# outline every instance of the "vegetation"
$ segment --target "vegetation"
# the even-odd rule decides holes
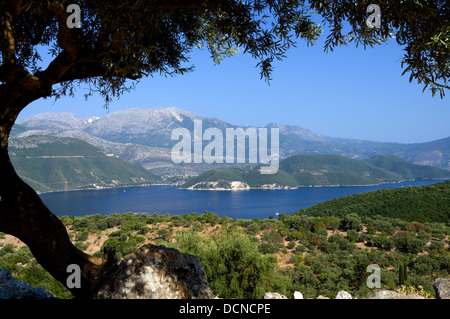
[[[14,166],[20,176],[24,180],[38,192],[67,190],[102,187],[115,187],[148,184],[157,182],[161,179],[140,166],[126,162],[111,154],[107,154],[99,148],[77,139],[71,138],[62,138],[47,136],[31,136],[26,138],[14,138],[10,140],[9,152]]]
[[[333,298],[339,290],[349,291],[353,296],[364,298],[375,292],[366,286],[368,264],[380,265],[382,289],[405,291],[421,291],[422,295],[433,297],[435,293],[432,284],[436,277],[450,277],[450,259],[449,246],[450,224],[434,222],[413,222],[378,215],[364,216],[349,214],[342,217],[334,216],[309,216],[304,214],[280,215],[278,219],[266,219],[240,220],[220,217],[210,211],[203,214],[164,215],[132,214],[90,215],[85,217],[69,216],[60,217],[61,222],[65,225],[73,242],[82,250],[101,257],[104,246],[116,247],[120,258],[147,243],[162,244],[196,256],[204,267],[208,281],[215,294],[222,298],[260,298],[268,291],[276,291],[289,296],[295,291],[301,291],[306,298],[315,298],[320,295]],[[47,289],[59,298],[73,298],[70,293],[37,264],[26,246],[17,247],[10,243],[4,244],[7,237],[3,234],[0,238],[0,267],[7,268],[19,279]]]
[[[291,187],[296,187],[297,185],[295,179],[285,172],[279,171],[277,173],[270,175],[261,175],[258,167],[253,168],[221,168],[207,171],[189,179],[180,187],[185,188],[194,187],[198,184],[204,187],[205,183],[203,182],[219,182],[218,185],[227,184],[222,182],[228,182],[237,181],[245,183],[252,187],[256,188],[266,184],[276,184]]]
[[[379,155],[363,161],[378,167],[383,168],[392,172],[401,175],[405,179],[435,178],[442,178],[444,172],[441,170],[434,167],[423,165],[415,165],[404,160],[399,157],[391,155]]]
[[[269,184],[292,187],[302,186],[361,185],[378,184],[384,182],[396,182],[410,179],[450,178],[450,172],[446,170],[428,166],[412,164],[398,157],[389,155],[377,156],[367,160],[358,160],[336,155],[295,155],[279,162],[279,170],[276,174],[266,175],[260,174],[259,166],[251,168],[221,168],[208,171],[187,180],[181,187],[186,188],[193,187],[197,184],[204,186],[203,182],[238,181],[247,183],[251,187],[257,188]]]
[[[224,168],[218,169],[208,171],[190,179],[181,186],[184,188],[188,188],[196,184],[201,182],[220,181],[237,181],[244,182],[243,178],[240,174],[238,169],[230,168]]]
[[[318,216],[336,216],[343,217],[350,214],[355,214],[368,217],[379,215],[392,218],[399,218],[410,222],[414,221],[421,222],[438,222],[447,223],[450,219],[450,181],[424,186],[392,189],[385,189],[366,193],[362,193],[335,199],[301,210],[295,214],[301,215]]]
[[[31,103],[40,99],[75,94],[75,88],[81,83],[87,84],[86,97],[97,91],[105,100],[106,106],[112,97],[118,97],[139,79],[156,74],[168,75],[183,74],[194,68],[185,65],[194,47],[208,48],[214,63],[220,63],[223,58],[231,56],[239,49],[257,59],[261,77],[270,80],[274,60],[283,60],[287,51],[300,39],[312,45],[322,33],[321,25],[312,18],[313,13],[330,31],[324,44],[325,50],[331,51],[337,46],[351,43],[365,47],[379,44],[394,37],[405,50],[401,63],[406,73],[434,95],[438,92],[442,98],[448,88],[449,56],[446,1],[414,1],[407,5],[401,0],[391,1],[383,7],[383,17],[380,28],[372,29],[367,26],[367,3],[350,1],[211,1],[195,0],[176,1],[170,0],[146,1],[81,1],[83,12],[76,28],[69,27],[67,9],[70,1],[1,0],[0,22],[0,101],[0,165],[2,172],[0,183],[0,231],[15,234],[33,244],[33,254],[39,254],[42,266],[61,282],[65,283],[67,266],[76,261],[82,269],[82,288],[71,292],[86,298],[92,297],[92,286],[104,268],[100,260],[86,257],[68,241],[66,232],[59,221],[40,200],[35,191],[20,178],[11,163],[8,152],[8,141],[11,130],[20,112]],[[350,26],[343,32],[344,23]],[[43,51],[49,54],[42,58]]]

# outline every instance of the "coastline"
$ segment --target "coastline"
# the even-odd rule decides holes
[[[77,191],[90,190],[94,190],[115,189],[127,188],[136,187],[140,187],[159,186],[157,185],[164,186],[164,185],[171,186],[175,186],[175,184],[140,184],[138,185],[129,185],[110,187],[93,187],[81,188],[62,190],[58,190],[39,192],[35,191],[38,195],[45,194],[53,193],[66,192]]]
[[[253,187],[236,189],[226,188],[184,188],[178,187],[181,189],[197,191],[197,190],[206,191],[238,191],[261,190],[295,190],[301,188],[325,188],[348,187],[368,187],[381,185],[386,184],[396,184],[406,182],[429,181],[435,181],[437,182],[450,180],[450,178],[431,178],[427,179],[419,179],[415,180],[415,179],[395,181],[391,182],[382,182],[374,184],[350,185],[300,185],[296,187],[285,186],[281,187]]]
[[[174,186],[184,190],[201,191],[239,191],[262,190],[295,190],[301,188],[324,188],[347,187],[365,187],[376,186],[386,184],[396,184],[404,182],[411,182],[423,180],[424,181],[435,181],[437,182],[450,180],[450,178],[428,178],[430,179],[410,180],[404,180],[392,182],[382,182],[375,184],[351,185],[300,185],[296,187],[285,186],[281,187],[254,187],[233,189],[229,188],[184,188],[180,187],[180,184],[174,183],[160,183],[150,184],[130,185],[110,187],[96,187],[82,188],[62,190],[46,191],[42,192],[36,192],[38,195],[45,194],[76,191],[91,190],[117,189],[137,187],[165,186]]]
[[[410,182],[398,183],[368,187],[323,187],[307,188],[303,187],[288,192],[274,190],[270,191],[232,192],[221,191],[209,192],[188,192],[173,185],[154,185],[155,187],[143,187],[96,190],[84,192],[76,192],[68,193],[58,192],[54,194],[42,195],[42,200],[56,216],[70,215],[77,216],[118,213],[120,214],[130,212],[152,214],[189,214],[193,212],[202,213],[206,210],[221,215],[242,219],[264,218],[279,213],[289,214],[325,201],[358,193],[362,193],[373,190],[402,188],[406,190],[411,186],[417,187],[443,184],[432,181],[422,181],[420,182]]]

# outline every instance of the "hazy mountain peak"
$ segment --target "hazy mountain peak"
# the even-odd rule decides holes
[[[98,120],[99,119],[101,118],[99,117],[88,117],[83,119],[85,125],[86,124],[91,124]]]
[[[29,117],[22,119],[18,119],[17,122],[19,124],[27,122],[34,120],[49,120],[68,121],[72,121],[80,119],[75,115],[75,114],[67,112],[56,113],[52,112],[45,112],[47,113],[42,113],[33,115]]]
[[[176,107],[158,108],[147,108],[149,109],[135,107],[133,108],[117,111],[110,114],[112,116],[132,116],[148,118],[156,121],[160,120],[175,119],[178,121],[182,121],[183,117],[196,118],[201,118],[201,117],[193,113],[186,111],[180,109]]]
[[[318,141],[322,141],[326,139],[322,136],[312,131],[299,126],[289,125],[281,123],[275,122],[271,122],[273,123],[270,123],[265,127],[270,128],[279,128],[280,130],[280,134],[291,135],[298,137],[305,140]]]
[[[26,118],[17,120],[17,124],[23,125],[30,128],[39,129],[57,129],[80,128],[83,124],[83,120],[76,116],[75,114],[67,112],[56,113],[48,112],[34,115]]]
[[[236,126],[216,118],[204,117],[175,107],[147,108],[141,108],[137,107],[113,112],[100,117],[94,117],[80,118],[71,113],[42,113],[17,121],[18,127],[14,134],[24,134],[29,135],[38,133],[52,135],[67,131],[79,131],[90,136],[117,143],[131,143],[137,145],[170,149],[175,142],[171,138],[171,134],[175,128],[185,128],[192,131],[194,127],[193,121],[198,119],[203,121],[203,129],[213,127],[218,128],[222,131]],[[297,154],[333,154],[345,156],[351,158],[366,158],[381,154],[393,154],[413,163],[436,166],[450,170],[450,137],[432,142],[417,144],[405,144],[364,141],[355,139],[346,139],[323,136],[305,128],[276,122],[272,122],[265,127],[272,128],[276,127],[280,129],[280,149],[282,158]]]

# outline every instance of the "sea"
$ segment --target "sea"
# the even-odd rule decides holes
[[[91,190],[80,190],[46,193],[40,194],[41,199],[54,214],[58,216],[70,215],[75,216],[83,216],[96,214],[105,215],[116,213],[120,214],[130,212],[134,213],[179,215],[183,214],[213,212],[221,217],[225,216],[236,219],[265,219],[270,217],[277,218],[281,213],[292,214],[303,208],[307,208],[322,202],[354,194],[390,188],[415,187],[441,182],[443,180],[422,180],[420,181],[407,181],[366,186],[307,187],[302,187],[295,189],[257,189],[233,191],[205,190],[189,190],[170,185],[159,185]]]

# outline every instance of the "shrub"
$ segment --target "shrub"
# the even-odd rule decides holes
[[[35,287],[44,289],[52,293],[56,298],[63,299],[73,298],[72,294],[58,281],[51,276],[48,272],[39,265],[35,265],[23,269],[15,279],[27,282]]]
[[[295,241],[290,241],[287,246],[288,249],[294,249],[296,245]]]
[[[411,240],[407,240],[404,246],[405,249],[407,253],[410,253],[415,255],[422,251],[425,247],[426,246],[426,242],[422,240],[418,239],[413,239]]]
[[[247,299],[262,298],[264,291],[263,287],[272,281],[276,262],[276,258],[272,256],[264,256],[259,253],[257,245],[246,236],[237,230],[228,231],[227,229],[222,231],[215,237],[205,237],[192,232],[183,232],[176,236],[177,243],[173,245],[181,251],[195,255],[204,267],[209,284],[214,292],[223,298],[232,298]]]
[[[83,231],[79,233],[76,236],[76,240],[79,241],[84,241],[88,239],[89,233],[88,231]]]
[[[4,255],[14,253],[15,250],[15,246],[13,244],[9,243],[10,244],[7,244],[0,249],[0,257],[3,257]]]
[[[439,261],[428,256],[424,255],[422,255],[414,259],[411,263],[410,269],[412,273],[423,276],[424,275],[429,275],[435,272],[439,271],[440,265]]]
[[[262,242],[258,247],[259,252],[263,254],[273,254],[278,252],[282,246],[280,243]]]
[[[359,232],[360,231],[362,230],[362,224],[361,226],[362,221],[360,217],[358,215],[354,214],[347,214],[343,219],[341,223],[341,225],[344,229],[348,230],[349,229],[353,229]]]
[[[256,234],[261,230],[261,226],[257,223],[251,222],[247,227],[247,233],[251,235],[255,235]]]
[[[372,242],[375,247],[383,248],[389,251],[390,250],[394,247],[394,241],[386,237],[375,237]]]
[[[352,229],[349,229],[347,232],[347,238],[349,242],[358,242],[359,240],[359,234],[356,230]]]

